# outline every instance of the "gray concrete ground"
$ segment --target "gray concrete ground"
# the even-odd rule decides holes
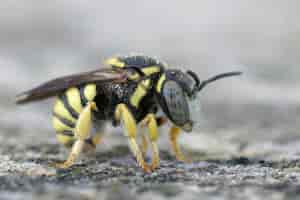
[[[2,116],[9,117],[0,121],[1,132],[0,137],[1,144],[0,181],[0,199],[51,199],[55,198],[72,199],[202,199],[272,199],[276,200],[285,199],[298,199],[300,192],[300,162],[299,158],[300,146],[297,121],[300,108],[292,105],[280,109],[276,106],[250,105],[210,104],[203,108],[206,113],[206,124],[201,132],[181,135],[180,142],[184,149],[193,158],[194,162],[190,163],[177,162],[169,150],[165,128],[161,130],[161,137],[160,144],[162,161],[159,169],[150,174],[145,174],[136,164],[128,150],[125,138],[120,134],[120,130],[113,130],[105,135],[104,142],[94,154],[83,156],[74,166],[67,170],[60,170],[50,167],[50,163],[66,159],[67,151],[55,141],[54,133],[47,124],[47,116],[36,111],[30,115],[32,111],[28,111],[28,116],[20,116],[10,117],[10,110],[18,113],[13,105],[9,103],[5,108]],[[282,109],[286,110],[292,120],[286,122]],[[49,106],[49,102],[35,104],[36,107]],[[32,109],[28,107],[19,109]]]

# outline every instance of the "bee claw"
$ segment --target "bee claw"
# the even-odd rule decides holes
[[[156,166],[152,165],[151,168],[152,171],[156,170],[158,167],[159,166]]]
[[[182,162],[189,164],[193,162],[194,161],[190,158],[184,158],[186,159],[182,160]]]
[[[143,167],[142,165],[142,170],[143,168],[144,172],[148,173],[152,173],[153,170],[152,167],[147,166],[149,165],[144,165]]]

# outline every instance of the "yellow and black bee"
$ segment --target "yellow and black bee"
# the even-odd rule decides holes
[[[147,173],[158,167],[159,163],[159,151],[157,145],[158,133],[157,128],[165,123],[169,119],[173,125],[170,131],[170,137],[173,150],[178,160],[185,160],[177,143],[177,138],[181,129],[189,133],[198,122],[197,109],[199,99],[197,95],[201,89],[209,83],[221,78],[231,76],[240,75],[240,72],[233,72],[221,74],[205,81],[200,81],[197,75],[191,71],[184,72],[176,69],[168,69],[166,64],[147,56],[129,56],[127,57],[114,57],[105,61],[109,67],[89,72],[59,78],[48,82],[17,96],[17,103],[21,104],[46,98],[53,96],[57,96],[54,106],[52,122],[53,126],[56,131],[58,140],[67,147],[72,148],[68,158],[65,162],[56,164],[57,167],[66,168],[72,165],[78,156],[86,147],[93,148],[101,141],[104,122],[111,121],[113,126],[121,125],[124,129],[124,135],[128,138],[129,146],[137,161],[138,165],[142,167]],[[136,141],[137,129],[137,125],[147,127],[152,148],[152,162],[151,166],[144,161],[143,152],[147,147],[147,143],[144,137],[144,143],[142,151]],[[163,111],[164,116],[155,116],[159,110]],[[91,127],[96,127],[95,133],[91,134]]]

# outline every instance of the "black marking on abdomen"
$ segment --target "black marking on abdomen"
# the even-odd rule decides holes
[[[84,93],[85,89],[85,86],[84,86],[79,89],[79,90],[81,102],[81,103],[84,107],[86,105],[88,101]]]
[[[62,132],[57,133],[60,134],[67,136],[74,137],[74,133],[71,131],[66,130]]]
[[[68,100],[68,99],[65,93],[63,93],[60,97],[60,98],[63,103],[65,107],[69,112],[72,116],[73,118],[78,119],[79,115],[80,114],[76,112],[69,103]]]
[[[61,122],[67,126],[71,128],[75,128],[75,123],[74,123],[71,121],[62,117],[57,113],[54,113],[53,111],[53,116],[55,117]]]

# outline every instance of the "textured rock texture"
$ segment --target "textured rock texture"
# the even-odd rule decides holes
[[[207,107],[206,125],[200,133],[183,134],[180,140],[184,149],[195,162],[189,163],[177,162],[168,150],[166,130],[162,128],[160,145],[162,162],[160,168],[151,174],[145,174],[136,164],[128,150],[125,138],[119,134],[120,130],[113,130],[105,136],[104,143],[92,154],[83,156],[74,166],[67,170],[60,170],[50,167],[51,162],[61,161],[66,158],[67,151],[55,141],[55,136],[46,121],[47,117],[37,111],[18,111],[13,105],[7,105],[5,115],[10,117],[9,110],[16,112],[25,112],[25,116],[16,115],[16,120],[12,117],[1,120],[0,191],[0,199],[51,199],[55,198],[74,199],[154,199],[251,199],[298,199],[300,192],[300,171],[299,148],[297,124],[292,121],[283,121],[283,115],[275,107],[252,105],[235,108],[234,112],[229,112],[231,106],[217,105]],[[290,117],[297,119],[298,107],[287,107],[285,109],[290,110]],[[254,115],[259,109],[262,115]],[[47,102],[36,105],[46,106]],[[244,118],[237,119],[237,115]]]

